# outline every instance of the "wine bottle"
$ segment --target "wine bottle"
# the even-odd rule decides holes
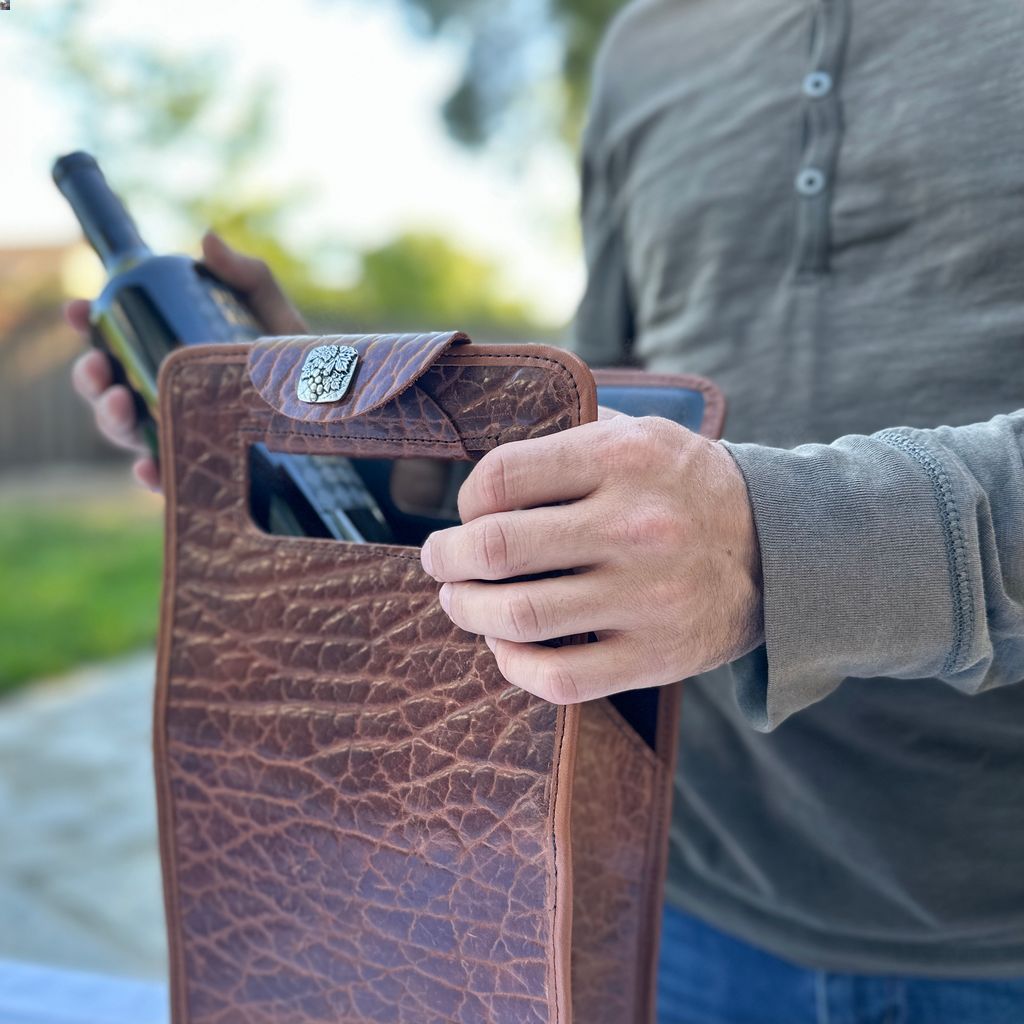
[[[265,334],[240,295],[202,264],[182,255],[156,255],[147,247],[122,201],[110,188],[93,156],[77,151],[58,159],[53,168],[54,182],[70,204],[87,239],[103,263],[109,279],[90,309],[90,339],[110,357],[115,381],[126,385],[132,394],[140,433],[156,456],[156,382],[160,362],[176,346],[215,342],[246,342]],[[252,487],[251,511],[258,524],[274,533],[389,542],[393,537],[381,510],[350,461],[335,457],[284,455],[254,444],[250,459]]]

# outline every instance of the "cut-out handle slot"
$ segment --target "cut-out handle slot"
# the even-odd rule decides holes
[[[327,455],[294,455],[271,451],[259,443],[249,447],[248,504],[250,518],[260,530],[274,535],[333,538],[341,541],[420,545],[432,531],[458,524],[457,491],[472,468],[472,463],[435,459],[356,459]]]

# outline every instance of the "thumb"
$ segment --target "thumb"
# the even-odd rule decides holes
[[[202,238],[203,260],[213,273],[242,294],[257,318],[270,333],[282,335],[306,333],[308,329],[302,317],[286,297],[265,261],[239,253],[231,247],[214,231],[208,230]]]

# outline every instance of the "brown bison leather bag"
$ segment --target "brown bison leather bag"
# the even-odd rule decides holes
[[[475,346],[459,333],[345,338],[292,338],[179,350],[166,361],[160,376],[161,454],[168,521],[154,743],[174,1024],[572,1024],[629,1024],[651,1021],[679,691],[678,685],[567,707],[551,705],[505,682],[483,640],[454,626],[438,604],[436,582],[422,571],[417,547],[272,536],[257,528],[248,511],[247,452],[253,443],[292,453],[472,460],[498,444],[575,427],[596,417],[595,375],[574,355],[540,345]],[[323,405],[301,402],[296,389],[307,353],[325,343],[352,345],[360,355],[354,382],[344,400]],[[666,387],[676,383],[705,391],[703,432],[716,435],[723,417],[720,396],[705,381],[600,370],[596,380]]]

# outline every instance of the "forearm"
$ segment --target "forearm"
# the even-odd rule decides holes
[[[764,587],[765,645],[734,664],[740,704],[755,727],[769,730],[795,711],[825,697],[846,677],[938,678],[968,693],[1024,678],[1024,615],[1019,598],[1024,590],[1024,513],[1023,412],[970,426],[929,430],[899,429],[840,439],[831,445],[806,445],[789,451],[752,445],[727,445],[746,478],[761,546]]]

